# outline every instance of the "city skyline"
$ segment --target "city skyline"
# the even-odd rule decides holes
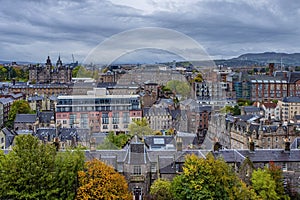
[[[137,2],[116,0],[104,1],[77,1],[73,0],[55,1],[40,1],[36,0],[26,1],[15,1],[1,0],[0,23],[1,37],[0,41],[1,49],[0,60],[44,62],[46,55],[52,56],[54,60],[60,54],[63,61],[67,63],[72,61],[72,54],[80,62],[88,56],[89,52],[102,42],[115,35],[129,30],[150,27],[158,27],[173,30],[183,34],[199,43],[208,54],[214,59],[229,58],[238,56],[244,53],[270,51],[291,53],[298,52],[300,27],[297,22],[300,14],[300,2],[294,1],[287,3],[280,1],[232,1],[228,0],[216,1],[194,1],[190,2],[172,1],[141,1]],[[157,62],[177,59],[172,53],[158,50],[151,50],[146,53],[144,49],[123,56],[120,60],[141,62],[156,59]],[[143,56],[150,52],[147,56]]]

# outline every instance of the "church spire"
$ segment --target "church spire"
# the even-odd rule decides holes
[[[56,64],[57,67],[62,66],[62,62],[60,58],[60,53]]]

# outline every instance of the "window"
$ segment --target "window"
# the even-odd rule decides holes
[[[107,125],[103,125],[103,129],[108,129],[108,126]]]
[[[109,120],[108,113],[102,113],[102,124],[109,124]]]
[[[287,171],[287,164],[288,163],[284,162],[282,164],[282,171]]]
[[[118,112],[114,112],[113,115],[113,124],[118,124],[119,122],[119,113]]]
[[[133,173],[135,175],[141,175],[141,166],[134,166]]]
[[[156,163],[151,163],[151,172],[154,173],[156,172]]]
[[[88,114],[81,114],[80,117],[80,127],[83,128],[88,128]]]
[[[67,124],[67,120],[63,120],[63,124]]]
[[[130,121],[130,119],[129,112],[123,112],[123,123],[129,123]]]
[[[113,125],[113,129],[118,129],[118,125]]]

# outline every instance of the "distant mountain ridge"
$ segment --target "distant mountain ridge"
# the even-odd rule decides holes
[[[235,58],[218,60],[214,60],[214,61],[217,65],[222,65],[232,67],[252,66],[255,65],[266,65],[269,63],[274,63],[277,65],[281,65],[281,63],[285,66],[300,66],[300,53],[290,53],[292,54],[287,53],[267,52],[263,52],[265,53],[249,53],[243,54]],[[28,64],[33,64],[36,62],[16,61],[17,64],[25,65]],[[10,64],[13,62],[11,61],[1,61],[0,59],[0,64]],[[205,64],[204,60],[202,61],[201,65]],[[206,63],[211,64],[209,60]],[[180,60],[179,63],[181,63]],[[168,63],[171,64],[173,63]]]
[[[243,54],[235,58],[224,60],[215,60],[216,65],[235,66],[240,66],[259,65],[265,65],[269,63],[281,64],[281,63],[286,66],[300,66],[300,53],[290,53],[292,54],[284,53],[269,52],[266,52],[262,53],[251,53]]]

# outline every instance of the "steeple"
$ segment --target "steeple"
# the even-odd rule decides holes
[[[62,62],[60,58],[60,54],[59,56],[56,64],[57,67],[62,66]]]
[[[50,58],[50,57],[49,55],[46,61],[46,65],[51,66],[52,66]]]

